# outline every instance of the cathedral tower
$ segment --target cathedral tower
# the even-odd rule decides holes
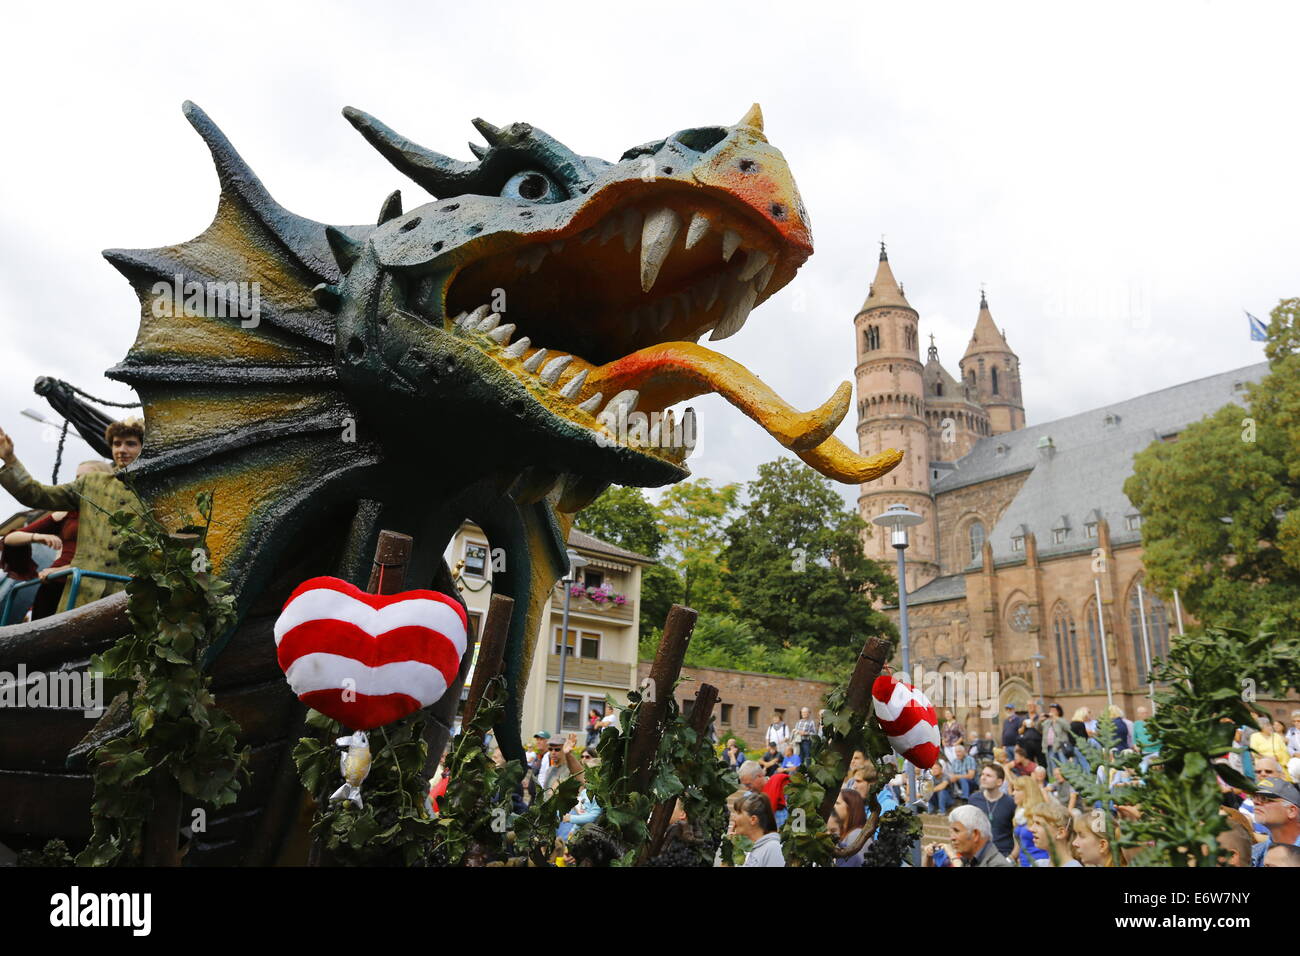
[[[859,511],[866,523],[897,501],[927,519],[912,530],[910,545],[905,554],[908,592],[918,588],[937,576],[934,502],[930,494],[929,473],[930,445],[924,406],[925,389],[918,340],[918,318],[892,273],[883,242],[877,272],[868,296],[854,320],[856,339],[859,449],[862,455],[873,455],[890,447],[902,450],[905,456],[899,466],[879,480],[860,486]],[[897,559],[885,530],[872,525],[872,537],[867,543],[866,554],[893,567]]]
[[[1025,423],[1018,358],[1010,349],[1003,335],[994,324],[985,295],[981,292],[980,308],[973,334],[960,366],[963,381],[970,389],[975,399],[987,410],[992,432],[996,434],[1022,429]]]

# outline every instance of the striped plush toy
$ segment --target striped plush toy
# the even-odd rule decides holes
[[[305,704],[354,730],[368,730],[387,724],[439,700],[456,678],[466,646],[467,618],[463,607],[454,599],[430,590],[417,590],[388,595],[370,594],[338,578],[320,577],[303,582],[290,596],[274,628],[278,660],[292,689]]]
[[[925,694],[891,675],[880,675],[873,684],[874,709],[881,728],[887,736],[895,751],[919,768],[930,769],[938,761],[940,753],[940,737],[935,709]]]

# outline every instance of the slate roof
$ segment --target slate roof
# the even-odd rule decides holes
[[[907,602],[909,607],[917,604],[936,603],[965,597],[966,587],[964,574],[955,574],[936,578],[915,591],[907,594]]]
[[[1113,545],[1140,541],[1140,529],[1127,529],[1126,518],[1137,512],[1121,490],[1132,471],[1134,455],[1158,439],[1172,435],[1228,404],[1246,402],[1240,384],[1257,382],[1268,373],[1268,363],[1260,363],[1164,389],[1051,422],[981,439],[972,449],[932,484],[936,495],[997,478],[1029,472],[1028,478],[989,535],[996,563],[1023,558],[1025,553],[1013,550],[1012,537],[1026,528],[1035,534],[1040,558],[1097,547],[1095,539],[1086,538],[1085,521],[1095,520],[1094,510],[1108,521]],[[1067,525],[1065,543],[1053,544],[1053,530]],[[1049,441],[1053,451],[1049,456],[1039,449]]]

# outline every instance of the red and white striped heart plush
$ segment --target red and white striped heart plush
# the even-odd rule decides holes
[[[388,595],[369,594],[335,577],[316,577],[301,584],[288,599],[274,627],[278,661],[292,689],[305,704],[354,730],[368,730],[391,722],[439,700],[456,677],[466,647],[467,615],[458,601],[434,591],[418,590]]]
[[[921,769],[930,769],[938,761],[940,752],[940,738],[935,709],[925,694],[891,675],[881,675],[873,683],[874,710],[881,728],[887,736],[895,751]]]

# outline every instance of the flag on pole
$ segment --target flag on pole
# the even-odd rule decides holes
[[[1265,324],[1248,312],[1246,312],[1249,321],[1250,329],[1250,337],[1252,341],[1267,341],[1267,332]]]

